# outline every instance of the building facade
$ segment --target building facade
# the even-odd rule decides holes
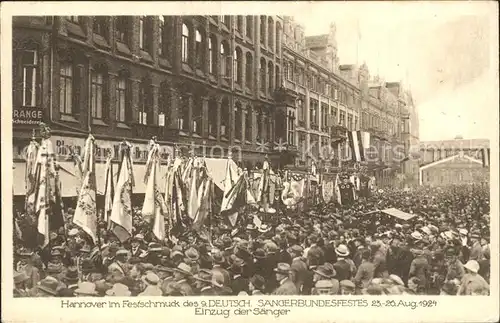
[[[278,105],[288,119],[286,131],[281,131],[281,136],[297,150],[294,167],[308,167],[313,161],[327,171],[331,170],[335,172],[351,165],[346,140],[346,131],[359,130],[370,132],[371,138],[370,158],[365,164],[370,172],[376,179],[378,186],[395,185],[397,174],[411,174],[406,177],[416,180],[418,173],[418,161],[415,167],[411,167],[408,156],[412,145],[411,140],[418,144],[418,116],[409,92],[403,90],[401,83],[387,83],[376,77],[371,77],[367,65],[340,65],[337,54],[336,27],[332,23],[328,34],[304,37],[304,28],[291,17],[284,17],[283,46],[283,87]],[[417,121],[410,124],[407,120],[410,116]]]

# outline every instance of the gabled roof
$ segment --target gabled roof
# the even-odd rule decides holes
[[[437,165],[448,162],[460,157],[468,160],[474,163],[477,163],[482,165],[482,161],[479,160],[466,155],[458,154],[451,156],[434,162],[421,166],[420,169],[421,171],[425,169],[430,168]]]

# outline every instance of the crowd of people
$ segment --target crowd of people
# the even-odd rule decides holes
[[[21,235],[16,235],[14,262],[14,297],[146,296],[241,295],[337,295],[356,294],[383,295],[406,294],[429,295],[489,295],[490,245],[489,185],[472,184],[433,188],[422,187],[409,190],[389,189],[378,190],[369,197],[359,199],[349,206],[342,206],[335,203],[321,204],[293,211],[279,208],[275,214],[264,214],[254,210],[242,210],[236,229],[227,224],[227,219],[214,215],[210,221],[209,238],[203,238],[191,232],[161,241],[155,240],[146,224],[142,222],[138,205],[134,213],[134,234],[128,242],[120,243],[106,228],[106,223],[100,223],[100,242],[95,246],[84,232],[72,224],[73,209],[66,210],[66,229],[51,233],[49,246],[42,249],[28,246]],[[378,211],[392,207],[415,215],[411,220],[405,221]],[[252,219],[255,214],[263,221],[258,228]],[[22,223],[23,214],[16,216],[16,222]]]

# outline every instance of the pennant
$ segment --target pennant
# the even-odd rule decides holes
[[[130,144],[125,142],[122,146],[122,160],[115,192],[110,218],[111,230],[121,242],[123,242],[130,238],[132,234],[132,201],[131,203],[133,182],[131,158],[130,155]]]
[[[104,206],[104,219],[108,225],[109,230],[110,221],[109,221],[111,210],[112,210],[115,185],[113,170],[112,157],[108,156],[105,167],[105,186],[104,199],[105,197]]]
[[[189,196],[187,210],[187,214],[193,221],[196,217],[200,206],[198,198],[198,193],[199,187],[197,186],[198,178],[198,160],[193,160],[191,168],[190,180],[189,191]],[[188,175],[186,178],[187,179]]]
[[[27,148],[26,154],[25,183],[26,190],[25,203],[25,209],[27,214],[31,216],[35,216],[35,204],[37,181],[37,175],[40,171],[39,166],[41,166],[37,163],[38,151],[40,147],[38,143],[33,138]]]

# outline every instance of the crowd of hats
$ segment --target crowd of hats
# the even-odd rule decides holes
[[[241,275],[247,284],[263,293],[272,293],[279,285],[276,276],[294,273],[294,259],[301,259],[309,268],[309,272],[318,277],[313,287],[316,293],[333,293],[398,294],[411,293],[408,286],[423,280],[417,277],[405,277],[384,267],[379,268],[368,285],[361,287],[354,281],[355,269],[349,277],[343,277],[334,261],[345,258],[351,260],[357,257],[361,246],[368,250],[372,260],[394,246],[410,250],[412,258],[425,257],[433,269],[430,275],[448,270],[442,259],[457,258],[468,272],[485,274],[485,263],[467,258],[464,248],[471,248],[471,241],[480,241],[484,258],[489,259],[489,189],[481,186],[458,186],[447,189],[426,188],[410,191],[387,189],[366,199],[361,199],[349,207],[332,204],[315,206],[306,210],[297,211],[281,210],[272,215],[248,212],[240,215],[240,222],[233,228],[221,217],[214,218],[211,239],[204,239],[191,233],[164,241],[155,241],[145,224],[135,226],[135,235],[123,245],[109,234],[102,236],[102,246],[93,246],[78,227],[69,225],[66,236],[54,233],[49,250],[30,250],[17,246],[14,283],[23,287],[20,296],[158,296],[162,295],[177,296],[200,293],[207,285],[219,295],[238,295],[252,292],[246,287],[236,288],[232,285]],[[405,221],[376,212],[365,215],[370,211],[393,207],[416,215],[412,220]],[[443,280],[431,291],[430,283],[422,293],[453,293],[460,282]],[[330,245],[335,259],[324,259]],[[252,220],[255,215],[263,221],[258,228]],[[34,278],[33,271],[38,272],[39,279]]]

